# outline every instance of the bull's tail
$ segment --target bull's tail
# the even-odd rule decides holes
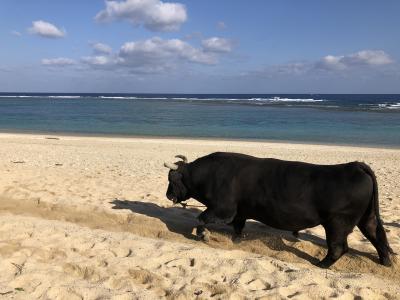
[[[394,254],[394,252],[390,246],[388,242],[381,217],[380,218],[379,204],[378,185],[375,173],[373,171],[366,163],[360,162],[359,161],[359,166],[369,175],[373,182],[373,193],[371,201],[371,207],[374,211],[376,218],[377,223],[376,234],[378,240],[380,240],[385,243],[386,246],[389,252],[389,253]]]

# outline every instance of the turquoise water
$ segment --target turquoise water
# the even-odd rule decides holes
[[[193,137],[245,139],[261,139],[266,140],[366,145],[400,147],[400,95],[203,95],[193,95],[85,94],[9,94],[1,93],[0,98],[0,131],[7,132],[13,131],[83,134]]]

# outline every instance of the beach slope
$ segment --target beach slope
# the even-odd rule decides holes
[[[335,298],[344,299],[396,299],[400,293],[400,263],[397,256],[393,256],[393,266],[389,268],[378,265],[377,252],[357,229],[349,236],[350,251],[329,270],[322,270],[313,265],[326,254],[324,231],[320,226],[301,232],[298,240],[293,238],[290,233],[273,229],[256,222],[248,221],[245,229],[246,237],[239,243],[231,243],[232,228],[225,226],[211,227],[211,240],[207,243],[197,241],[193,234],[196,218],[202,208],[173,206],[165,197],[168,170],[162,166],[164,161],[173,161],[176,154],[186,155],[190,161],[215,151],[239,152],[257,156],[324,164],[342,163],[356,160],[368,163],[377,174],[380,192],[380,209],[389,241],[395,253],[400,251],[400,150],[392,149],[257,142],[177,139],[87,137],[11,134],[2,133],[0,139],[0,297],[7,299],[146,299],[164,298],[173,299],[201,298],[230,299],[278,298],[305,299]],[[190,199],[189,204],[200,205],[195,201]]]

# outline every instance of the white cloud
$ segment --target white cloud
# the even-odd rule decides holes
[[[232,50],[232,43],[230,40],[223,38],[215,37],[211,37],[213,38],[206,39],[202,41],[202,45],[205,51],[214,52],[231,52]]]
[[[362,66],[380,66],[390,64],[393,62],[389,55],[382,50],[363,50],[352,54],[339,56],[334,56],[330,55],[326,56],[316,63],[315,66],[318,68],[330,70],[342,70],[355,67]]]
[[[49,66],[55,66],[62,67],[76,64],[75,60],[69,58],[65,58],[61,57],[60,58],[44,59],[41,60],[42,65]]]
[[[156,61],[168,59],[171,60],[182,60],[195,63],[206,64],[216,64],[216,59],[214,55],[206,53],[200,49],[198,49],[183,41],[178,39],[172,39],[166,40],[156,37],[143,41],[125,43],[121,48],[119,55],[122,58],[126,60],[135,61],[139,58],[143,59],[143,61]]]
[[[81,59],[83,63],[93,66],[99,67],[110,66],[114,65],[115,64],[115,60],[110,56],[99,55],[97,56],[90,56],[84,57]]]
[[[294,62],[296,63],[292,63],[275,66],[271,69],[273,69],[273,73],[282,74],[302,74],[308,71],[309,71],[312,66],[309,64],[302,62]]]
[[[14,30],[10,32],[12,35],[19,37],[23,36],[22,35],[19,31]]]
[[[347,65],[351,64],[352,65],[359,65],[363,64],[368,65],[384,65],[389,64],[393,62],[389,55],[387,54],[382,50],[364,50],[356,53],[343,58],[343,62],[347,64]]]
[[[169,3],[158,0],[126,0],[124,1],[105,1],[106,8],[98,13],[95,18],[99,22],[118,20],[122,19],[127,20],[136,25],[142,25],[148,29],[154,31],[171,31],[178,30],[181,24],[183,24],[187,19],[187,15],[185,5],[178,3]]]
[[[243,73],[242,76],[255,76],[275,78],[278,75],[289,76],[294,75],[313,74],[318,72],[319,76],[323,72],[328,73],[345,74],[350,71],[355,72],[361,70],[363,72],[368,71],[372,72],[389,70],[389,67],[395,65],[393,60],[387,53],[382,50],[363,50],[358,52],[350,54],[338,56],[328,55],[317,60],[313,61],[294,62],[285,64],[267,66],[262,69]]]
[[[40,20],[32,22],[32,27],[28,29],[31,34],[35,34],[46,38],[61,38],[65,36],[65,30],[62,30],[58,28],[54,25],[50,23],[46,22],[42,20]]]
[[[101,43],[92,43],[91,45],[95,53],[102,54],[110,54],[112,53],[112,49],[109,45]]]
[[[175,69],[185,64],[215,65],[218,61],[218,54],[213,52],[208,52],[201,48],[197,48],[184,41],[177,39],[163,39],[158,37],[154,37],[146,40],[130,42],[123,44],[118,52],[114,54],[82,57],[81,62],[91,67],[99,69],[126,70],[132,73],[142,74],[149,73],[161,73]]]

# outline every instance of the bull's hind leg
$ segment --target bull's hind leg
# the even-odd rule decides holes
[[[325,229],[326,235],[326,239],[328,248],[328,252],[325,258],[316,265],[322,268],[328,268],[334,264],[340,257],[348,251],[347,237],[351,232],[354,227],[354,225],[348,222],[343,218],[336,218],[328,223],[323,225]]]
[[[234,229],[234,233],[232,237],[232,241],[235,242],[239,242],[242,237],[242,232],[245,225],[246,219],[242,217],[235,216],[235,217],[231,224],[232,224]]]
[[[385,231],[381,223],[377,221],[374,213],[372,214],[368,214],[367,216],[363,216],[357,226],[367,239],[371,242],[378,252],[379,258],[381,264],[387,266],[391,266],[391,262],[389,252],[392,252],[392,249],[389,247]]]

